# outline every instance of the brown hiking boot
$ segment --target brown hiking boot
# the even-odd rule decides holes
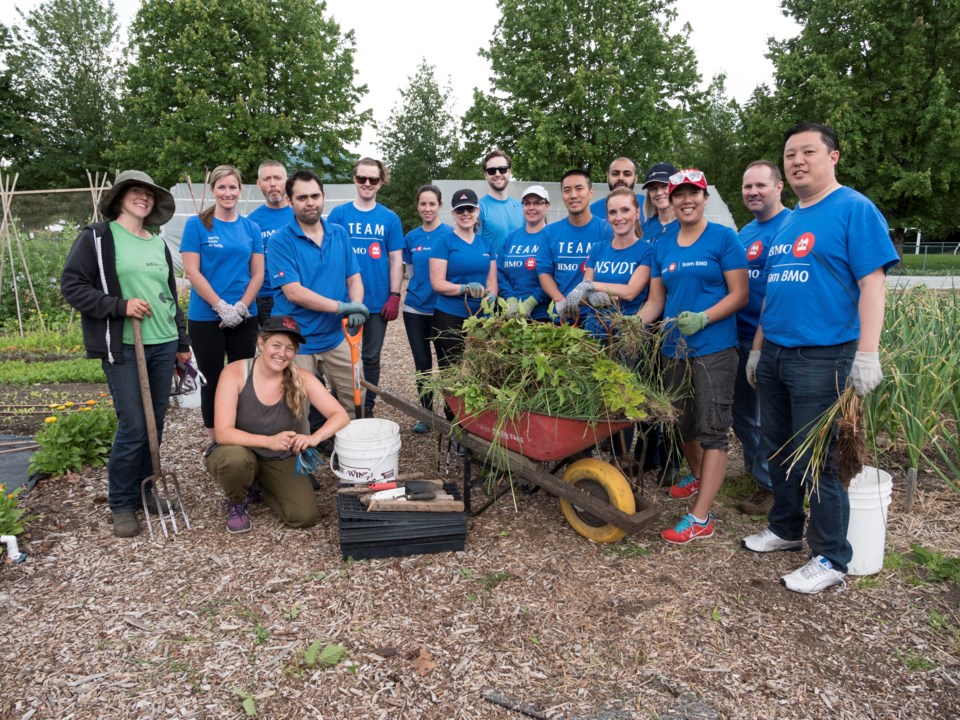
[[[138,535],[140,531],[140,527],[139,522],[133,510],[120,510],[112,512],[113,522],[113,534],[117,537],[132,537]]]
[[[767,515],[773,506],[774,498],[772,492],[763,488],[758,488],[758,490],[749,498],[740,502],[736,505],[736,509],[742,513],[749,515]]]

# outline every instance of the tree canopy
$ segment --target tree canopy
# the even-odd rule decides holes
[[[380,199],[399,214],[407,231],[420,223],[420,218],[414,208],[414,196],[419,187],[436,179],[444,178],[458,148],[455,119],[451,107],[451,89],[449,85],[441,87],[435,78],[435,68],[423,59],[405,89],[400,89],[400,100],[393,108],[387,122],[380,131],[377,145],[391,171],[391,184],[381,191]]]
[[[11,171],[20,173],[18,188],[25,189],[87,185],[86,171],[107,171],[105,154],[111,141],[109,128],[115,116],[120,88],[120,49],[117,17],[111,0],[48,0],[27,13],[17,10],[20,22],[0,32],[0,51],[5,67],[0,75],[0,136],[3,140],[2,158],[11,162]]]
[[[689,109],[698,96],[699,77],[695,57],[687,41],[689,28],[671,35],[669,25],[676,17],[670,0],[498,0],[501,16],[488,49],[480,51],[492,63],[491,94],[474,91],[474,103],[465,118],[464,128],[473,148],[501,147],[514,155],[515,174],[524,178],[558,178],[568,168],[583,167],[601,179],[611,159],[621,154],[636,158],[640,166],[666,158],[682,138]]]
[[[776,79],[773,94],[756,93],[744,112],[745,141],[756,154],[781,152],[783,130],[801,120],[825,123],[837,129],[842,147],[838,171],[841,180],[867,195],[876,203],[894,229],[921,227],[926,234],[939,235],[959,227],[950,188],[960,172],[960,5],[960,0],[784,0],[782,6],[803,28],[797,37],[782,41],[771,41],[769,56],[776,66]]]
[[[319,172],[342,173],[349,160],[347,146],[359,141],[362,125],[371,115],[357,108],[367,87],[355,83],[353,32],[342,34],[338,23],[325,16],[326,3],[315,0],[145,0],[131,26],[133,60],[126,75],[124,112],[116,130],[117,141],[113,156],[118,165],[151,168],[159,182],[171,184],[186,170],[196,179],[217,165],[230,162],[251,175],[264,158],[276,158],[287,164],[314,166]]]

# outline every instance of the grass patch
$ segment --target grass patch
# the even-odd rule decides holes
[[[0,384],[23,385],[59,383],[105,383],[106,379],[99,360],[93,359],[75,359],[46,362],[28,362],[24,360],[7,360],[0,363]]]
[[[17,333],[5,333],[0,336],[0,357],[9,356],[19,357],[23,353],[34,355],[59,354],[77,354],[83,351],[83,341],[79,320],[71,324],[67,322],[53,323],[45,330],[36,329],[27,332],[22,336]]]
[[[960,254],[956,255],[944,253],[945,254],[918,254],[905,254],[900,265],[895,268],[894,274],[905,275],[960,275]]]

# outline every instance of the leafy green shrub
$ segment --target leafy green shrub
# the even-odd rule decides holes
[[[55,383],[104,383],[106,380],[99,360],[89,359],[77,359],[48,362],[29,362],[22,360],[11,360],[0,362],[0,383],[19,385],[25,385]]]
[[[30,459],[29,473],[39,472],[50,475],[61,475],[67,472],[78,472],[85,467],[97,467],[106,464],[117,427],[117,418],[112,408],[97,407],[93,408],[82,408],[74,412],[51,416],[45,419],[45,426],[36,434],[36,442],[40,447]]]
[[[34,516],[24,517],[25,510],[18,506],[18,498],[23,488],[18,488],[7,494],[4,484],[0,484],[0,535],[18,535],[24,531],[23,523],[35,519]]]
[[[33,288],[32,294],[19,253],[15,253],[14,269],[16,278],[21,315],[27,327],[39,327],[39,322],[36,317],[37,305],[46,322],[69,318],[70,308],[60,293],[59,284],[66,257],[78,232],[76,227],[68,227],[59,232],[49,231],[38,231],[28,234],[20,233],[20,242]],[[17,326],[17,300],[12,291],[9,257],[4,266],[3,288],[11,292],[4,292],[0,298],[0,327]]]

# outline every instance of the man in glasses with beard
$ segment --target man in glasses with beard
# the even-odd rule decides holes
[[[509,197],[507,191],[512,175],[512,162],[510,156],[498,149],[493,149],[484,158],[482,164],[484,174],[490,188],[489,194],[479,200],[480,210],[480,235],[488,241],[494,253],[499,254],[507,236],[524,225],[523,209],[521,204],[517,199]]]
[[[382,350],[388,322],[398,319],[400,305],[400,291],[403,274],[402,254],[404,243],[401,221],[396,213],[377,202],[377,194],[381,186],[389,183],[389,171],[382,161],[367,157],[358,161],[353,168],[353,180],[357,194],[352,202],[336,206],[328,215],[328,222],[340,225],[346,229],[359,265],[364,289],[364,301],[371,315],[364,326],[361,355],[365,379],[376,386],[379,382]],[[376,394],[367,391],[364,410],[364,417],[372,417]]]

